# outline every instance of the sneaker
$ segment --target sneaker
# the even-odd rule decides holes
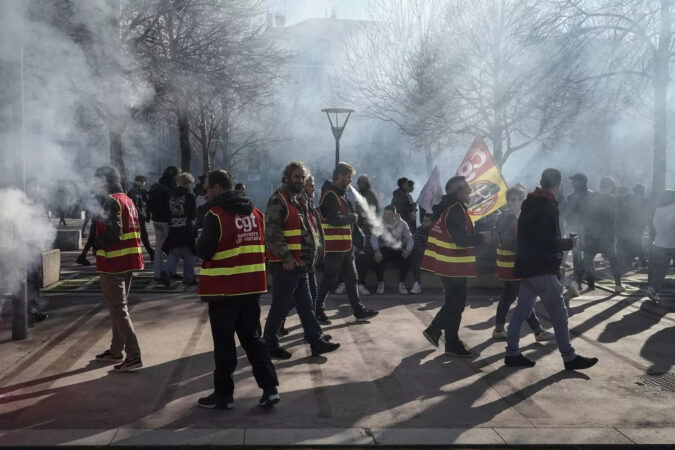
[[[615,286],[614,293],[616,294],[620,294],[626,291],[625,287],[621,284],[616,284]]]
[[[321,325],[331,325],[332,322],[329,320],[324,311],[320,312],[317,312],[316,315],[317,322]]]
[[[588,291],[592,291],[595,290],[595,281],[590,281],[589,279],[587,289]]]
[[[165,271],[162,271],[161,274],[161,280],[163,285],[167,287],[169,287],[171,283],[169,274]]]
[[[405,283],[401,282],[399,282],[398,286],[398,290],[399,294],[403,295],[407,295],[408,293],[407,287],[406,287]]]
[[[114,366],[114,370],[117,372],[125,372],[144,367],[140,358],[130,359],[127,357],[122,363]]]
[[[344,282],[341,282],[337,287],[334,292],[335,294],[340,295],[344,294],[346,291],[346,286]]]
[[[492,338],[498,340],[505,340],[507,337],[507,333],[506,329],[503,329],[499,330],[495,329],[492,333]]]
[[[324,339],[320,339],[315,343],[311,345],[312,356],[317,356],[337,350],[341,345],[338,343],[327,342],[324,337]]]
[[[259,401],[259,405],[263,407],[270,407],[280,402],[280,397],[278,391],[276,387],[271,387],[273,388],[264,389],[261,397]]]
[[[570,293],[571,297],[578,297],[580,294],[580,288],[579,284],[575,281],[572,281],[568,286],[568,292]]]
[[[658,294],[653,287],[648,287],[646,291],[647,296],[652,300],[656,302],[659,302],[660,298]]]
[[[358,290],[359,296],[369,296],[370,294],[370,292],[363,283],[358,285]]]
[[[378,294],[383,294],[385,290],[384,282],[378,282],[376,292]]]
[[[513,367],[531,367],[535,366],[536,362],[531,360],[527,358],[521,354],[514,356],[506,356],[504,361],[505,365]]]
[[[233,409],[234,405],[233,396],[223,397],[213,393],[207,397],[199,398],[197,403],[199,407],[210,409]]]
[[[535,340],[538,342],[550,341],[554,339],[555,335],[552,333],[546,330],[543,329],[535,333]]]
[[[107,350],[102,353],[97,355],[95,357],[97,361],[110,362],[119,362],[123,361],[123,357],[120,353],[120,355],[115,355],[109,350]]]
[[[289,359],[292,357],[292,353],[285,349],[280,346],[276,347],[276,348],[269,350],[270,357],[273,358],[285,360]]]
[[[448,355],[463,358],[472,358],[476,356],[471,352],[461,340],[449,345],[446,341],[445,354]]]
[[[416,281],[410,291],[411,294],[421,294],[422,290],[420,284],[417,282]]]
[[[355,312],[354,314],[357,322],[363,321],[367,321],[367,320],[376,316],[380,313],[379,312],[365,308],[359,312]]]
[[[436,333],[432,332],[429,328],[427,328],[422,333],[429,343],[435,347],[438,348],[440,339],[442,332],[438,332]]]
[[[593,357],[589,358],[578,355],[573,359],[564,363],[564,365],[566,370],[581,370],[589,368],[593,366],[598,362],[598,358]]]
[[[89,266],[91,265],[89,261],[87,259],[85,255],[81,254],[76,260],[76,264],[77,263],[83,266]]]

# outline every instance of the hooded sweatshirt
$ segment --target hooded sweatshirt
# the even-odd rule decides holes
[[[204,219],[202,232],[197,241],[196,246],[196,255],[205,261],[210,259],[216,251],[220,236],[220,227],[218,218],[212,214],[207,214]],[[254,206],[244,191],[235,190],[231,190],[220,195],[207,204],[208,209],[215,206],[220,207],[234,214],[243,215],[249,215],[253,212]]]
[[[405,250],[409,253],[413,251],[414,243],[408,224],[397,214],[393,223],[389,224],[382,222],[382,228],[377,227],[373,228],[370,238],[371,245],[374,251],[378,251],[383,247]]]

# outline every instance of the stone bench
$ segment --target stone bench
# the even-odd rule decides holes
[[[81,238],[81,231],[78,229],[58,229],[57,232],[56,238],[54,243],[54,247],[60,250],[65,251],[74,250],[78,250],[82,247]]]
[[[61,258],[59,249],[51,249],[43,252],[41,256],[41,287],[44,288],[59,281],[60,277],[60,268]]]

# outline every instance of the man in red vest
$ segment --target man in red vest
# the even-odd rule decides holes
[[[295,305],[313,357],[339,349],[340,344],[328,342],[329,336],[323,335],[314,313],[313,302],[310,291],[308,274],[314,267],[319,258],[320,244],[319,224],[309,209],[308,198],[304,191],[305,180],[308,170],[302,161],[293,161],[286,166],[283,173],[283,185],[269,199],[265,216],[265,229],[268,261],[273,279],[273,287],[272,302],[266,322],[263,336],[272,357],[288,360],[292,355],[289,351],[280,346],[278,332],[291,307]]]
[[[448,180],[445,187],[446,194],[439,204],[433,206],[433,218],[435,222],[431,229],[420,268],[435,273],[441,277],[445,290],[445,303],[437,314],[428,328],[424,330],[423,334],[431,344],[437,347],[443,330],[445,330],[445,353],[453,356],[469,358],[475,356],[458,337],[462,314],[465,307],[467,291],[467,278],[476,276],[475,247],[484,242],[489,235],[489,232],[475,232],[466,206],[470,199],[471,189],[465,178],[460,175]]]
[[[203,301],[207,302],[214,346],[214,393],[198,400],[198,406],[206,408],[231,409],[234,405],[233,395],[234,387],[233,374],[237,364],[236,346],[234,337],[235,331],[248,357],[256,383],[264,391],[258,403],[262,406],[271,406],[279,402],[280,398],[277,390],[278,380],[265,343],[260,335],[260,316],[259,295],[267,290],[265,256],[264,223],[263,215],[252,203],[244,191],[234,190],[231,176],[224,170],[209,172],[205,180],[204,187],[208,201],[202,233],[196,243],[196,253],[204,262],[200,271],[198,293]]]
[[[357,321],[366,321],[379,313],[368,309],[361,303],[357,289],[358,280],[352,248],[352,228],[359,218],[346,196],[346,191],[356,170],[348,163],[340,162],[333,171],[332,181],[326,181],[322,187],[319,210],[325,241],[325,254],[323,276],[319,287],[316,308],[316,316],[320,324],[327,325],[331,323],[325,313],[325,301],[329,291],[333,290],[337,287],[340,276],[346,285],[348,297]]]
[[[101,290],[109,310],[112,321],[112,340],[110,348],[95,357],[99,361],[120,363],[114,366],[115,371],[124,372],[142,367],[141,353],[135,331],[129,314],[127,302],[133,271],[144,269],[142,253],[138,212],[132,200],[124,193],[119,172],[112,166],[96,168],[95,174],[96,190],[103,203],[103,212],[95,219],[95,231],[93,243],[96,250],[96,267],[100,277]],[[127,353],[123,361],[123,351]]]

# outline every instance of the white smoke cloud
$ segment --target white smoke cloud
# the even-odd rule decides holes
[[[349,185],[350,190],[361,210],[367,223],[371,226],[374,235],[382,238],[388,247],[396,249],[401,248],[401,242],[392,235],[384,224],[381,218],[377,216],[376,209],[374,206],[369,205],[367,201],[353,186]]]

